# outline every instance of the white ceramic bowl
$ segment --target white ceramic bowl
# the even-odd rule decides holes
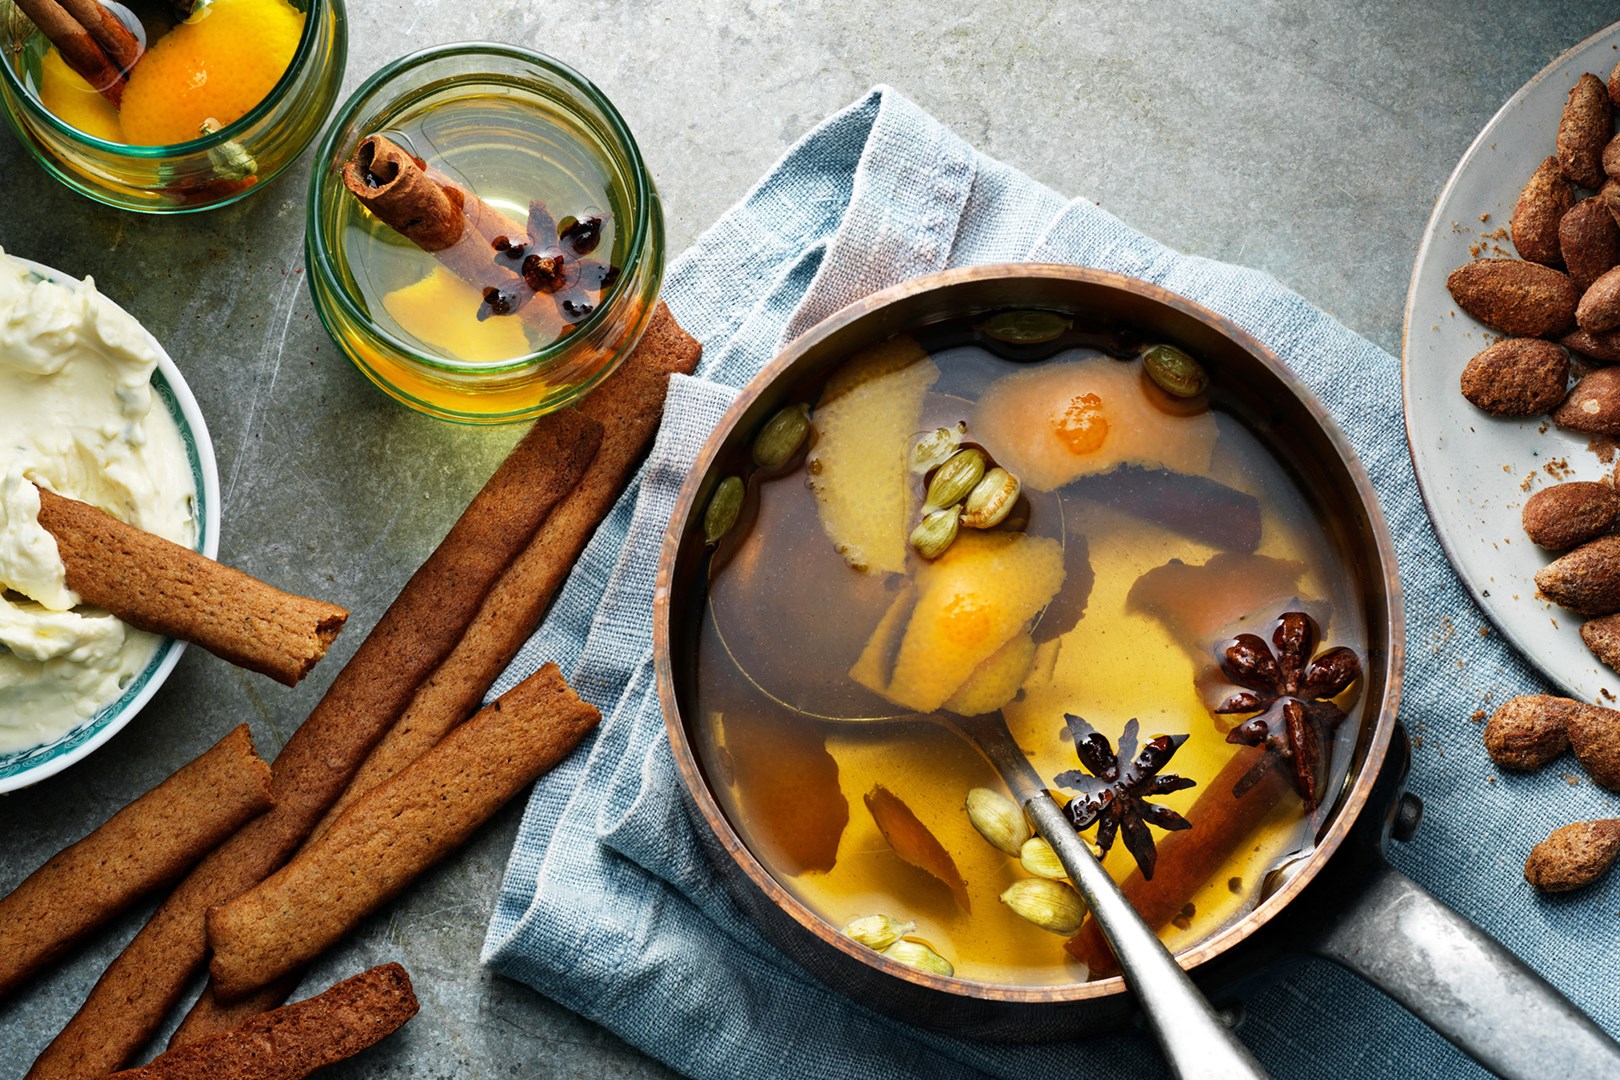
[[[1439,198],[1419,249],[1407,302],[1403,354],[1403,390],[1408,439],[1420,488],[1445,553],[1485,614],[1524,657],[1564,691],[1585,701],[1620,692],[1620,679],[1589,652],[1578,633],[1583,618],[1539,599],[1533,575],[1552,558],[1529,541],[1521,526],[1521,508],[1532,492],[1565,479],[1599,480],[1613,470],[1587,449],[1588,437],[1553,427],[1545,417],[1497,418],[1478,410],[1460,395],[1459,378],[1469,359],[1499,337],[1456,307],[1444,283],[1451,272],[1476,257],[1518,257],[1505,232],[1520,189],[1540,162],[1551,154],[1567,95],[1584,71],[1606,78],[1620,56],[1620,22],[1562,54],[1508,100],[1466,151]]]
[[[55,774],[89,755],[125,726],[154,695],[176,665],[186,643],[166,638],[147,665],[130,681],[119,698],[56,739],[30,749],[0,755],[0,793],[23,788]],[[196,492],[197,549],[210,558],[217,557],[219,526],[219,492],[217,466],[207,426],[196,401],[172,359],[154,337],[150,340],[160,356],[152,381],[156,395],[177,423],[187,454]],[[19,260],[42,278],[75,288],[79,282],[61,272],[26,259]]]

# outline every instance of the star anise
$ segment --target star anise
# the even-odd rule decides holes
[[[1267,753],[1233,788],[1233,797],[1242,797],[1272,768],[1287,764],[1289,780],[1303,800],[1308,813],[1320,804],[1325,771],[1324,738],[1347,717],[1334,700],[1362,674],[1359,658],[1350,648],[1339,646],[1315,654],[1321,633],[1315,621],[1303,612],[1289,611],[1279,617],[1272,631],[1270,645],[1257,634],[1241,634],[1217,650],[1218,662],[1227,679],[1242,688],[1215,708],[1217,714],[1258,714],[1228,733],[1227,742],[1267,748]]]
[[[518,238],[502,235],[491,240],[496,264],[505,266],[520,277],[529,292],[484,289],[484,301],[477,314],[480,321],[492,316],[512,314],[529,303],[550,303],[555,306],[566,333],[592,313],[602,297],[617,280],[619,269],[588,257],[599,245],[604,222],[600,215],[564,219],[560,226],[542,202],[536,199],[530,203],[526,237]]]
[[[1077,831],[1097,822],[1096,843],[1106,854],[1118,832],[1147,880],[1153,877],[1157,851],[1148,824],[1170,831],[1186,830],[1192,826],[1183,816],[1165,807],[1145,802],[1146,798],[1192,787],[1196,781],[1177,775],[1159,775],[1188,735],[1158,735],[1137,751],[1138,720],[1128,720],[1120,736],[1117,756],[1108,739],[1080,717],[1070,714],[1064,717],[1081,763],[1091,775],[1073,769],[1056,776],[1055,783],[1080,793],[1066,805],[1066,813]]]

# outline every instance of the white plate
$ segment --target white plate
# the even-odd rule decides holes
[[[1582,73],[1590,71],[1605,80],[1620,57],[1619,22],[1566,52],[1522,87],[1488,123],[1460,161],[1437,202],[1418,253],[1406,308],[1403,355],[1403,391],[1408,439],[1422,495],[1443,547],[1458,574],[1497,629],[1534,665],[1569,694],[1592,701],[1605,691],[1620,697],[1620,677],[1594,658],[1578,635],[1582,618],[1539,599],[1532,576],[1551,559],[1525,537],[1519,516],[1529,493],[1564,479],[1599,480],[1613,471],[1587,449],[1587,438],[1552,427],[1544,417],[1517,420],[1493,418],[1462,398],[1458,378],[1469,359],[1499,337],[1457,308],[1444,284],[1452,271],[1479,255],[1517,256],[1505,233],[1518,192],[1539,163],[1554,152],[1555,135],[1568,94]]]
[[[26,787],[55,774],[89,755],[125,726],[156,693],[177,663],[186,643],[166,638],[147,665],[132,679],[120,697],[87,720],[52,741],[26,750],[0,755],[0,793]],[[195,486],[199,551],[210,558],[217,557],[219,530],[219,493],[217,467],[209,433],[199,407],[176,365],[161,344],[148,335],[160,358],[151,382],[157,397],[177,423],[187,454]],[[56,270],[24,258],[18,260],[40,277],[73,288],[80,282]]]

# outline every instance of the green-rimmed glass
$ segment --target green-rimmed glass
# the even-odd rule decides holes
[[[49,44],[9,0],[0,0],[0,109],[33,158],[65,185],[97,201],[123,209],[151,213],[186,213],[230,204],[261,188],[290,164],[314,138],[337,98],[346,65],[347,27],[343,0],[290,0],[307,14],[302,34],[287,70],[264,100],[242,117],[209,136],[168,146],[139,146],[105,141],[71,127],[45,108],[37,96],[40,58]],[[251,172],[243,163],[251,158]]]
[[[529,419],[569,404],[610,373],[635,345],[651,319],[662,279],[664,258],[663,222],[658,196],[634,139],[618,111],[592,83],[564,64],[530,50],[479,41],[431,48],[394,61],[373,75],[345,103],[321,141],[311,178],[307,206],[306,253],[309,285],[318,314],[337,346],[372,382],[396,400],[428,415],[468,423],[501,423]],[[504,361],[469,362],[434,352],[385,328],[372,316],[341,250],[348,194],[340,171],[365,136],[389,129],[397,118],[443,101],[481,92],[528,101],[579,131],[579,146],[606,174],[617,226],[629,231],[620,276],[586,320],[554,345]]]

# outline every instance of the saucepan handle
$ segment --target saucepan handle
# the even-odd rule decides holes
[[[1620,1044],[1542,977],[1486,933],[1456,913],[1372,852],[1344,852],[1354,871],[1340,875],[1334,900],[1313,912],[1315,928],[1302,944],[1309,950],[1352,971],[1390,995],[1484,1067],[1507,1080],[1620,1076]]]

